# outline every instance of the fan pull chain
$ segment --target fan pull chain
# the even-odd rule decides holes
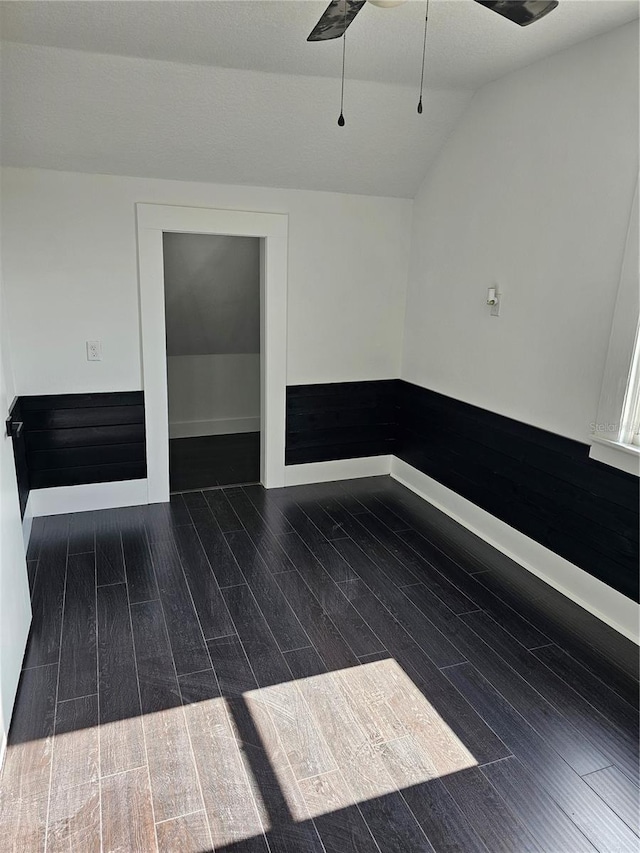
[[[423,106],[422,102],[426,52],[427,28],[429,9],[429,0],[426,0],[426,5],[424,29],[423,43],[422,64],[420,87],[420,94],[417,109],[418,114],[422,114],[423,110]]]
[[[344,0],[344,24],[345,28],[343,33],[342,58],[341,93],[340,110],[340,114],[338,120],[338,126],[342,127],[345,125],[345,121],[343,113],[344,95],[345,71],[346,38],[347,14],[347,0]]]

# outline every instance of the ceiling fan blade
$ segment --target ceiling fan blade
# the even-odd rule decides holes
[[[307,41],[318,41],[338,38],[342,36],[360,10],[365,4],[366,0],[332,0],[314,28],[308,37]],[[345,13],[345,3],[346,5],[346,16]]]
[[[558,6],[558,0],[475,0],[480,4],[505,17],[521,26],[526,26],[540,19],[550,12]]]

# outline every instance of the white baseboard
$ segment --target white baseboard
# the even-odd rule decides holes
[[[389,474],[391,470],[391,456],[374,456],[351,459],[336,460],[285,466],[285,486],[308,484]]]
[[[32,490],[29,497],[33,517],[41,516],[147,504],[148,500],[147,479],[66,486]]]
[[[27,553],[31,534],[33,518],[33,506],[31,498],[31,491],[28,498],[22,523],[23,538],[25,554]]]
[[[253,432],[259,432],[261,425],[260,416],[240,418],[175,422],[169,424],[169,430],[170,438],[182,438],[226,434]]]
[[[639,608],[633,601],[592,576],[588,573],[521,533],[461,496],[394,456],[391,468],[392,477],[498,549],[558,591],[635,643],[640,644],[639,627]]]

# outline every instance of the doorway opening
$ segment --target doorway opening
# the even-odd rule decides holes
[[[261,396],[260,413],[260,481],[266,489],[285,486],[285,430],[287,351],[287,296],[288,218],[286,214],[141,203],[136,203],[140,307],[147,471],[147,503],[160,503],[169,501],[169,440],[163,240],[166,232],[222,235],[260,238],[260,304],[261,316],[260,339]]]
[[[260,238],[211,234],[165,232],[163,238],[169,441],[170,490],[175,492],[260,482],[261,356]]]

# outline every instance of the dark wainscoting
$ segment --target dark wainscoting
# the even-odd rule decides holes
[[[287,464],[391,453],[629,597],[638,600],[638,478],[590,459],[588,446],[400,380],[292,387],[287,393]]]
[[[370,381],[288,386],[286,410],[286,446],[285,461],[286,465],[341,459],[394,454],[397,426],[397,409],[398,379]]]
[[[21,414],[24,426],[30,489],[146,478],[146,460],[143,391],[87,394],[24,396],[19,399]]]
[[[638,600],[638,478],[590,459],[588,446],[402,381],[397,456],[528,536],[629,597]]]
[[[21,403],[19,398],[15,398],[8,412],[7,427],[11,433],[15,466],[21,518],[23,519],[29,494],[29,476],[26,452],[26,445]]]

